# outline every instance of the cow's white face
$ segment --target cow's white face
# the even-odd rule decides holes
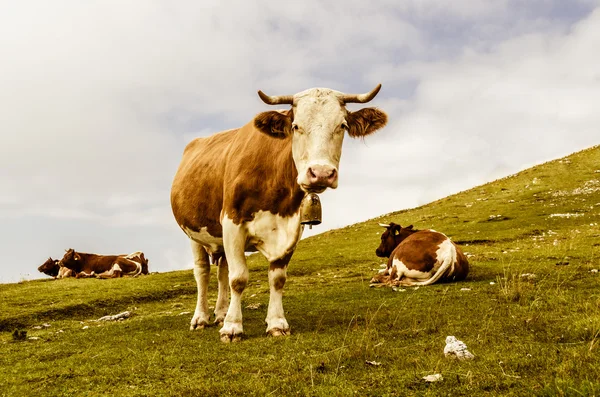
[[[328,188],[336,188],[338,183],[338,170],[344,136],[345,132],[348,128],[346,117],[347,111],[335,94],[313,89],[307,92],[296,95],[293,111],[294,116],[291,127],[292,135],[292,153],[298,174],[297,182],[304,191],[321,192]]]
[[[274,137],[281,138],[292,136],[292,155],[298,173],[297,182],[301,189],[307,192],[321,193],[328,188],[336,188],[338,184],[338,169],[341,156],[343,139],[346,131],[351,137],[365,136],[374,132],[385,125],[387,121],[387,115],[382,111],[372,108],[365,108],[355,112],[349,112],[345,107],[344,100],[347,96],[340,92],[324,88],[314,88],[302,92],[288,98],[292,104],[292,110],[287,113],[275,111],[260,113],[255,119],[255,127],[265,133]]]

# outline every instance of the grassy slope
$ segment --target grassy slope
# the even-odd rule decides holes
[[[244,309],[246,340],[239,344],[219,344],[217,327],[198,332],[187,331],[189,320],[195,304],[195,285],[191,271],[157,274],[135,279],[99,280],[49,280],[0,285],[0,396],[52,395],[190,395],[482,395],[487,394],[600,395],[600,275],[589,271],[600,267],[600,146],[467,191],[412,210],[403,211],[303,240],[291,263],[284,304],[294,334],[284,340],[263,337],[268,291],[265,260],[258,256],[250,257],[251,279],[243,305],[260,303],[258,310]],[[391,221],[442,231],[460,243],[471,256],[472,271],[466,282],[394,291],[387,288],[369,288],[369,280],[383,262],[374,255],[381,230],[376,223]],[[459,362],[443,357],[444,338],[452,334],[464,341],[477,358],[472,362]],[[130,320],[100,325],[90,320],[129,309],[135,314]],[[13,341],[10,332],[16,327],[24,327],[40,340]],[[428,386],[420,377],[440,372],[445,380]],[[31,327],[48,321],[52,327],[38,331]],[[210,296],[214,305],[216,282],[213,275]],[[579,214],[570,218],[550,217],[551,214]],[[365,360],[381,362],[380,366],[365,365]],[[535,278],[520,277],[524,273],[535,273]],[[490,221],[490,215],[502,215]]]

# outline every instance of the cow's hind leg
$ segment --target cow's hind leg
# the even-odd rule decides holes
[[[210,271],[210,264],[207,252],[202,245],[190,239],[194,260],[194,275],[197,285],[198,294],[197,299],[197,303],[194,315],[191,321],[190,330],[202,329],[209,324],[208,298],[207,295]]]
[[[222,256],[218,261],[218,295],[214,313],[215,313],[215,319],[214,323],[219,325],[223,325],[227,313],[228,305],[228,291],[229,287],[228,278],[228,264],[225,256]]]
[[[270,264],[268,274],[270,290],[270,296],[267,316],[265,320],[267,325],[266,334],[273,336],[284,336],[290,334],[290,328],[284,314],[282,302],[283,290],[286,280],[286,272],[288,263],[291,258],[291,253],[285,257]]]

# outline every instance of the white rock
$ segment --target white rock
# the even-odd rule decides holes
[[[537,277],[535,274],[531,273],[524,273],[519,276],[522,278],[533,279]]]
[[[444,380],[441,374],[431,374],[433,375],[428,375],[422,378],[424,380],[427,382],[436,382]]]
[[[114,315],[110,315],[104,316],[100,318],[97,320],[95,321],[113,321],[121,319],[129,318],[131,316],[131,312],[127,311]]]
[[[454,356],[460,360],[473,359],[474,355],[467,350],[466,344],[459,340],[454,336],[446,336],[446,345],[444,349],[444,353],[446,357]]]

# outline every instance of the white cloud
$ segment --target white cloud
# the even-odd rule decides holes
[[[468,51],[455,60],[424,62],[410,66],[410,77],[420,81],[411,101],[390,100],[381,105],[390,115],[390,125],[362,144],[347,141],[340,171],[341,179],[339,190],[323,194],[324,217],[323,229],[356,222],[404,208],[417,206],[525,168],[599,143],[600,114],[595,109],[600,101],[600,73],[595,66],[600,63],[600,54],[595,49],[600,32],[600,9],[576,25],[568,34],[530,34],[510,39],[485,52]],[[371,73],[386,82],[405,79],[407,74],[399,74],[389,65],[382,65]]]
[[[0,231],[8,237],[1,248],[24,267],[37,266],[37,260],[76,243],[99,252],[128,250],[126,236],[130,228],[144,230],[131,238],[132,251],[148,246],[158,270],[189,262],[190,254],[179,257],[172,250],[187,249],[184,235],[176,228],[169,206],[169,188],[184,146],[193,137],[241,125],[266,106],[256,97],[257,88],[271,94],[289,94],[314,86],[327,86],[344,91],[366,91],[380,81],[384,87],[374,104],[390,113],[390,126],[364,142],[347,140],[342,159],[340,188],[323,195],[324,221],[313,233],[427,201],[541,161],[596,143],[591,135],[598,123],[594,105],[598,100],[597,52],[594,45],[599,19],[597,12],[571,29],[572,23],[585,15],[595,2],[570,2],[569,15],[564,15],[560,1],[384,1],[296,2],[284,5],[271,2],[187,2],[137,1],[88,1],[20,2],[8,3],[0,16],[0,110]],[[14,253],[25,246],[25,229],[51,230],[26,257]],[[364,185],[376,196],[367,202],[355,199],[365,192]],[[0,281],[5,273],[16,274],[0,267]]]

